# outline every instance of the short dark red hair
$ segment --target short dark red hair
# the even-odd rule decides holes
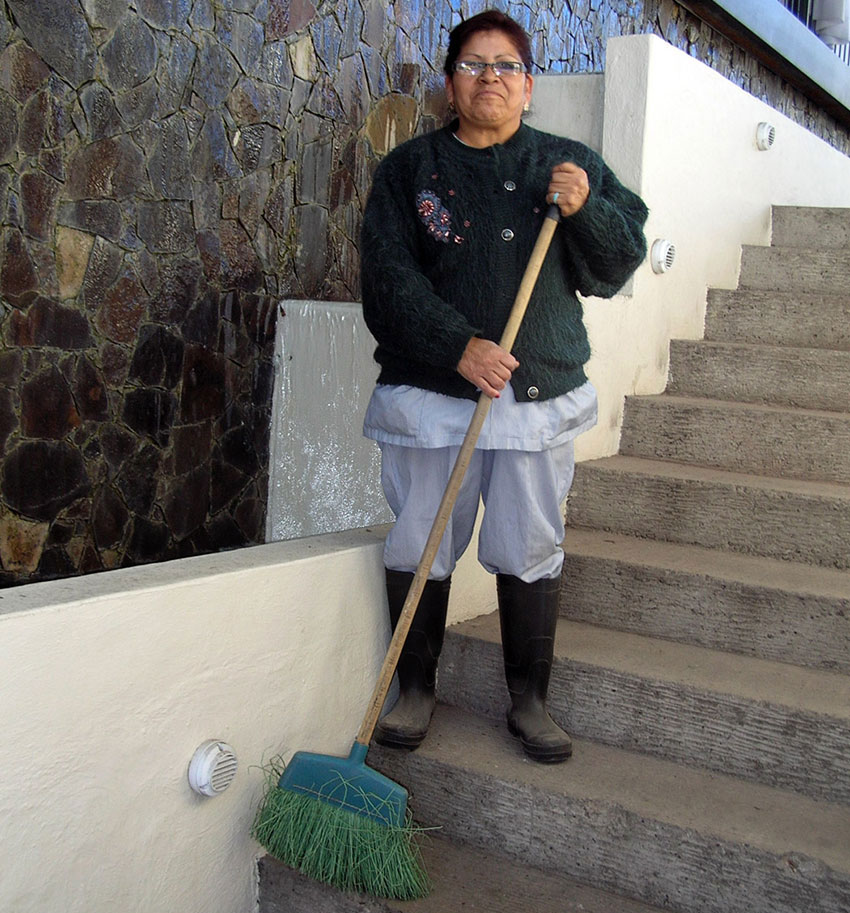
[[[445,73],[450,76],[454,73],[454,65],[465,42],[475,33],[487,31],[502,31],[515,46],[523,63],[530,73],[532,62],[530,40],[528,34],[517,22],[503,12],[496,10],[487,10],[460,22],[450,33],[448,49],[444,67]]]

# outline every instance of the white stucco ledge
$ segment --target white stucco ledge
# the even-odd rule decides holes
[[[226,575],[272,568],[276,566],[325,556],[329,557],[351,549],[382,548],[388,525],[344,531],[226,551],[214,554],[173,560],[98,573],[25,585],[0,591],[0,616],[21,611],[32,611],[118,595],[188,585]]]

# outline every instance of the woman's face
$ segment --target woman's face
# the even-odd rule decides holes
[[[510,137],[519,127],[523,110],[531,97],[533,78],[527,74],[496,76],[489,66],[480,76],[475,77],[456,72],[446,79],[446,89],[449,102],[454,104],[459,118],[461,131],[476,130],[494,134],[500,142]],[[511,39],[501,30],[490,30],[475,33],[462,45],[457,61],[481,61],[485,62],[514,61],[521,62],[521,57]]]

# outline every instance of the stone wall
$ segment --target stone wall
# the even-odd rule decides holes
[[[284,297],[357,300],[359,219],[375,164],[391,146],[443,122],[442,57],[449,28],[485,4],[453,0],[351,0],[346,4],[290,0],[5,0],[0,15],[0,586],[227,549],[262,541],[268,480],[268,444],[277,302]],[[505,6],[532,34],[536,63],[550,72],[601,71],[607,36],[655,31],[847,152],[848,132],[670,0],[529,0]]]

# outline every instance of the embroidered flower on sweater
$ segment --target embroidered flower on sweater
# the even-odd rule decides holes
[[[451,214],[436,194],[430,190],[422,190],[417,195],[416,199],[417,211],[428,232],[434,239],[444,243],[451,241],[462,244],[463,238],[451,231]]]

